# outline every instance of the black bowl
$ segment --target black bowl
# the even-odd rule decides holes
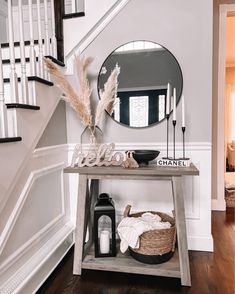
[[[133,156],[136,161],[141,164],[142,163],[148,164],[149,162],[149,161],[153,160],[159,155],[160,151],[156,150],[134,150]]]

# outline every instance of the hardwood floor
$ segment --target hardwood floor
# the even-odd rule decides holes
[[[73,254],[73,248],[44,284],[38,291],[37,294],[87,294],[158,294],[179,293],[202,294],[235,294],[235,210],[228,208],[227,213],[223,212],[212,212],[212,230],[214,241],[214,253],[190,251],[190,263],[192,283],[192,287],[181,287],[180,279],[129,274],[107,272],[84,270],[82,276],[73,276],[72,272]]]

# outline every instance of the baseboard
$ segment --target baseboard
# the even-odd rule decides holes
[[[222,199],[212,199],[211,205],[212,207],[212,211],[226,211],[226,203],[224,199],[220,200]]]
[[[13,272],[11,277],[2,285],[0,287],[0,293],[34,293],[38,289],[51,273],[69,250],[73,244],[73,236],[74,226],[69,222],[62,227],[55,235],[51,237],[49,241],[42,247],[20,268]]]
[[[213,239],[212,235],[207,235],[209,236],[188,236],[188,248],[189,250],[202,251],[213,252]]]

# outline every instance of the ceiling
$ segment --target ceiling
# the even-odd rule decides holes
[[[227,17],[227,37],[226,54],[226,62],[227,66],[235,66],[235,16],[231,16]]]

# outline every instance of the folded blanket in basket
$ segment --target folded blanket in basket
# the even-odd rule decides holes
[[[149,213],[151,212],[147,212],[143,214],[142,215],[142,216],[137,218],[135,217],[124,217],[118,226],[117,230],[121,240],[120,247],[121,252],[123,253],[127,250],[129,245],[132,248],[139,248],[139,236],[141,236],[144,232],[157,229],[163,229],[170,228],[171,224],[168,222],[163,222],[161,221],[161,217],[155,214]]]

